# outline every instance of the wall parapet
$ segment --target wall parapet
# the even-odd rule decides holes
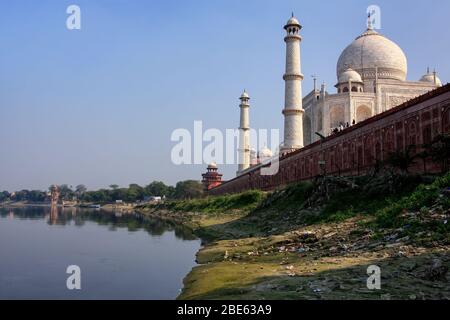
[[[261,169],[264,165],[248,169],[241,175],[209,191],[209,195],[216,195],[241,192],[246,190],[257,189],[268,191],[293,183],[312,179],[320,175],[324,169],[327,175],[336,175],[355,176],[363,174],[372,169],[377,161],[385,161],[389,153],[399,150],[405,150],[409,145],[420,146],[429,142],[440,133],[450,133],[450,83],[444,86],[417,97],[389,110],[374,116],[345,130],[309,145],[301,149],[280,157],[278,174],[269,176],[261,175]],[[439,166],[431,162],[425,165],[417,164],[411,168],[413,172],[420,173],[425,169],[429,172],[436,172],[440,170]],[[318,163],[324,159],[326,165],[322,169]],[[416,152],[421,151],[417,147]]]

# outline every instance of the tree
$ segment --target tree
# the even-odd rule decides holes
[[[427,149],[426,151],[426,146],[424,146],[425,149],[421,152],[416,155],[417,157],[418,158],[422,160],[423,167],[423,171],[426,175],[427,171],[427,167],[426,165],[427,163],[428,158],[429,160],[430,155],[428,151]]]
[[[178,199],[187,199],[198,198],[202,196],[203,194],[203,185],[198,181],[190,180],[186,180],[188,181],[181,181],[176,184],[174,197]]]
[[[73,190],[66,184],[64,184],[59,186],[60,196],[61,199],[64,200],[72,200],[75,194]]]
[[[15,192],[15,193],[12,200],[17,201],[27,201],[29,199],[29,195],[30,191],[25,189],[17,192]]]
[[[33,190],[28,193],[28,200],[32,202],[43,202],[45,201],[47,197],[46,193],[38,190]]]
[[[405,173],[408,173],[409,169],[415,162],[415,158],[416,157],[411,154],[412,152],[415,148],[415,146],[411,145],[406,148],[406,150],[398,150],[389,154],[387,159],[387,163],[388,163],[395,168],[401,169],[400,170]]]
[[[134,202],[138,200],[143,200],[144,198],[144,188],[143,188],[137,184],[130,184],[126,194],[126,201],[130,202]]]
[[[77,185],[75,189],[75,193],[78,199],[81,199],[83,195],[87,190],[86,186],[82,184],[78,185]]]
[[[430,144],[426,146],[426,149],[433,161],[440,163],[443,174],[449,170],[450,150],[450,134],[446,133],[447,134],[440,134],[434,138]]]
[[[169,195],[169,187],[162,182],[160,181],[154,181],[145,187],[145,191],[146,195],[151,196],[164,196],[168,197]]]
[[[9,200],[10,196],[10,193],[8,191],[4,191],[0,193],[0,202],[3,202]]]
[[[76,192],[80,195],[81,195],[87,191],[87,189],[85,185],[81,184],[79,185],[77,185],[76,188]]]
[[[116,184],[111,184],[109,187],[114,190],[118,189],[120,187]]]

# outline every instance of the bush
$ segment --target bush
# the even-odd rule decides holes
[[[214,197],[209,197],[201,199],[197,199],[180,201],[174,201],[168,204],[168,208],[175,211],[192,212],[201,212],[205,213],[218,212],[225,212],[235,210],[243,210],[250,211],[257,207],[261,201],[265,198],[265,194],[261,191],[254,190],[248,191],[239,194],[218,196]]]
[[[397,227],[401,226],[402,222],[400,218],[400,214],[405,211],[416,211],[423,210],[423,208],[432,206],[439,198],[443,189],[450,187],[450,173],[445,174],[447,175],[437,178],[431,185],[419,185],[411,195],[407,196],[396,202],[392,202],[386,207],[378,211],[376,215],[377,217],[375,222],[380,227]],[[442,204],[446,210],[449,208],[449,203],[448,199],[443,199]]]

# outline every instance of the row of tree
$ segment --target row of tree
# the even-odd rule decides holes
[[[131,184],[126,188],[121,188],[115,184],[111,185],[107,188],[102,189],[95,191],[88,191],[85,185],[78,185],[74,188],[66,184],[58,186],[61,200],[79,200],[87,202],[106,203],[121,200],[125,202],[135,202],[142,201],[149,197],[154,196],[165,197],[171,199],[191,199],[203,196],[203,187],[200,182],[192,180],[178,182],[175,186],[169,186],[160,181],[155,181],[145,186],[141,186],[137,184]],[[0,193],[0,202],[9,201],[21,201],[42,202],[49,201],[50,191],[53,186],[49,186],[49,191],[31,190],[23,190],[11,193],[5,191]]]

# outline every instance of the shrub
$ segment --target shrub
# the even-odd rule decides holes
[[[174,201],[167,205],[168,208],[175,211],[194,212],[201,212],[205,213],[218,212],[223,212],[235,210],[251,210],[257,207],[262,200],[264,199],[265,195],[262,191],[252,190],[238,194],[228,195],[209,197],[201,199]]]
[[[437,178],[431,185],[419,185],[411,195],[404,197],[397,202],[393,202],[388,206],[378,211],[376,215],[376,224],[381,227],[399,227],[403,221],[399,217],[402,212],[410,210],[413,211],[418,211],[431,206],[438,200],[443,188],[448,188],[450,184],[450,173],[445,174],[447,175]],[[447,198],[442,203],[446,210],[449,208],[449,202]]]

